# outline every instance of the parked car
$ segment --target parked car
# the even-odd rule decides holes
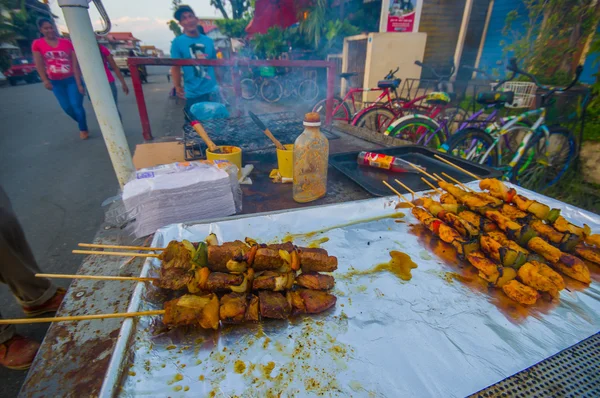
[[[7,70],[4,73],[7,78],[9,82],[12,86],[16,85],[20,80],[24,80],[27,83],[33,83],[41,81],[32,58],[20,57],[12,60],[11,67]]]
[[[127,61],[128,57],[146,57],[143,53],[139,51],[130,49],[119,49],[114,51],[113,56],[114,59],[121,72],[126,76],[130,73]],[[147,83],[147,71],[145,65],[139,65],[138,68],[142,82]]]

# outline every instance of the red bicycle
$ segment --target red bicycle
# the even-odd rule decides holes
[[[361,88],[355,87],[350,89],[343,98],[335,95],[333,101],[332,121],[342,121],[348,123],[354,120],[355,116],[369,109],[376,107],[382,107],[391,109],[395,108],[394,103],[398,101],[397,90],[400,84],[401,80],[395,77],[395,73],[399,70],[399,66],[395,71],[390,70],[383,80],[378,82],[378,88]],[[364,92],[376,92],[381,90],[381,93],[374,102],[370,103],[359,111],[357,104],[362,103],[361,97]],[[325,120],[326,112],[326,98],[316,103],[313,108],[313,112],[320,113],[322,120]],[[350,84],[350,78],[359,74],[358,73],[350,72],[339,74],[341,78],[346,79]]]

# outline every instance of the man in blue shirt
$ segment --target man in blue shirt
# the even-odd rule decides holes
[[[186,109],[190,109],[192,105],[199,102],[218,101],[218,87],[213,67],[197,66],[172,66],[171,72],[176,91],[178,96],[186,99]],[[174,16],[183,29],[183,34],[177,37],[172,41],[171,52],[171,58],[196,59],[216,59],[214,44],[212,39],[200,33],[198,26],[198,19],[190,6],[182,5],[175,11]],[[183,68],[183,86],[181,78]]]

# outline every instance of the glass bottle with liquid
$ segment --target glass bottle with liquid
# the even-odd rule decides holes
[[[303,203],[313,201],[325,196],[327,188],[327,173],[328,167],[329,145],[327,138],[321,133],[320,128],[321,123],[319,114],[315,112],[306,113],[304,121],[305,130],[296,140],[294,146],[293,189],[293,198],[296,202]]]

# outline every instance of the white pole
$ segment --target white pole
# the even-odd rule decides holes
[[[456,70],[456,72],[452,79],[453,82],[456,78],[460,67],[460,61],[462,57],[462,54],[467,33],[471,12],[473,5],[473,0],[466,0],[462,21],[458,37],[457,44],[454,57],[454,63]]]
[[[474,66],[474,68],[479,68],[480,63],[482,54],[484,47],[491,18],[493,11],[495,0],[491,0],[488,6],[488,8],[485,21],[479,48]],[[475,79],[477,72],[473,72],[471,79]]]
[[[132,162],[132,158],[115,102],[113,98],[88,12],[88,0],[59,0],[58,3],[62,10],[73,43],[86,85],[90,94],[93,107],[119,183],[122,188],[135,170]]]

